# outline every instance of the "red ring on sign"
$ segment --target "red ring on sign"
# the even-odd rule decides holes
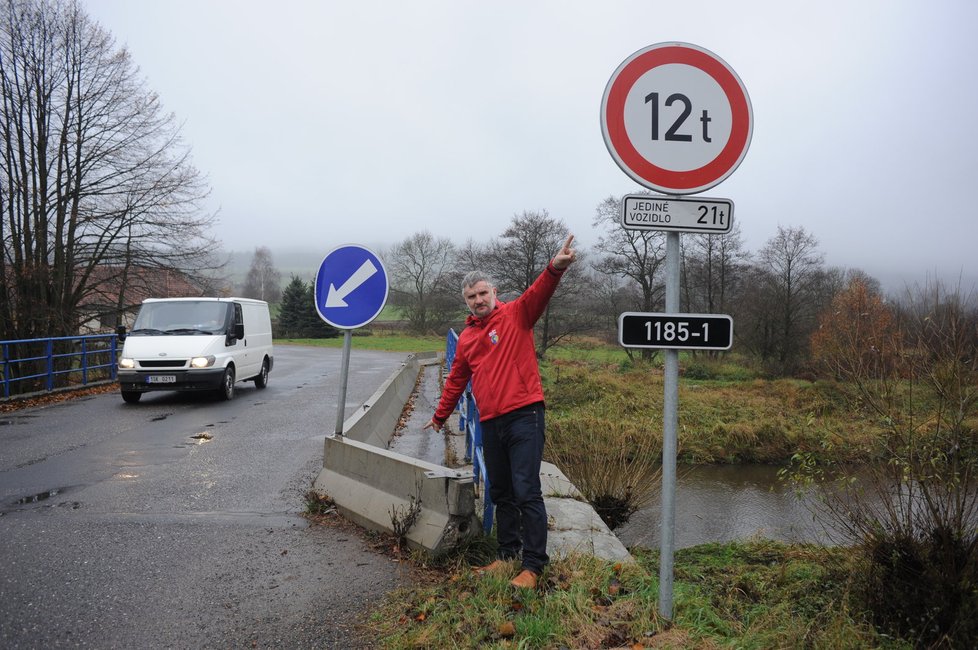
[[[663,46],[645,51],[623,66],[610,85],[607,96],[605,114],[607,134],[611,145],[621,162],[638,177],[663,188],[689,192],[710,187],[729,175],[745,154],[750,135],[751,116],[746,94],[739,80],[727,66],[706,52],[691,47]],[[652,69],[667,64],[686,64],[701,70],[713,78],[722,89],[730,105],[731,115],[731,132],[726,145],[712,161],[696,169],[681,171],[673,171],[655,165],[642,156],[632,144],[625,129],[624,114],[625,101],[629,92],[640,77]]]

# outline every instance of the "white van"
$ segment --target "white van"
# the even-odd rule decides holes
[[[144,392],[152,391],[212,391],[225,400],[233,399],[236,381],[253,381],[259,390],[266,387],[273,362],[272,332],[268,304],[263,301],[241,298],[176,298],[172,299],[148,299],[143,302],[131,331],[127,334],[123,326],[117,332],[124,343],[118,366],[118,378],[124,402],[137,403]]]

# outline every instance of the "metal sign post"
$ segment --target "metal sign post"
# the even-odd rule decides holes
[[[671,618],[673,609],[673,573],[675,514],[676,470],[678,442],[678,384],[679,366],[677,349],[666,349],[665,353],[663,427],[660,561],[659,610],[662,615]],[[667,232],[666,237],[666,310],[672,313],[678,312],[680,305],[680,241],[678,232]]]
[[[352,337],[350,329],[344,330],[344,340],[342,353],[341,370],[340,376],[341,381],[338,400],[336,422],[334,432],[338,436],[343,436],[343,425],[345,418],[345,406],[348,381],[348,376]]]

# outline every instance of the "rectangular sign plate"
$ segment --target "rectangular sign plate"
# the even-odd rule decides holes
[[[146,378],[147,383],[153,384],[156,383],[176,383],[176,375],[148,375]]]
[[[619,315],[619,342],[623,347],[669,349],[704,350],[727,350],[732,347],[733,321],[729,315],[648,313],[626,312]]]
[[[621,224],[627,230],[654,230],[688,232],[706,234],[724,234],[730,232],[732,225],[733,203],[730,199],[694,197],[677,197],[646,194],[642,195],[625,195],[622,200]]]

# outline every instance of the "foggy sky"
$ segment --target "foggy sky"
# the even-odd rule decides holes
[[[381,249],[423,229],[459,243],[496,238],[516,213],[545,210],[566,222],[584,249],[602,233],[592,226],[596,207],[605,197],[642,190],[612,161],[601,135],[598,107],[612,72],[631,53],[654,43],[676,41],[696,44],[718,54],[739,74],[750,96],[754,118],[753,140],[742,164],[727,180],[702,195],[733,199],[748,250],[757,251],[782,226],[803,227],[816,236],[828,264],[863,269],[893,287],[934,277],[978,283],[978,215],[971,189],[978,181],[978,38],[978,4],[967,0],[823,2],[511,1],[344,2],[221,0],[81,0],[86,11],[130,51],[148,85],[176,117],[195,164],[208,177],[212,193],[207,207],[220,215],[216,235],[228,251],[251,251],[258,246],[327,252],[339,244],[356,243]]]

